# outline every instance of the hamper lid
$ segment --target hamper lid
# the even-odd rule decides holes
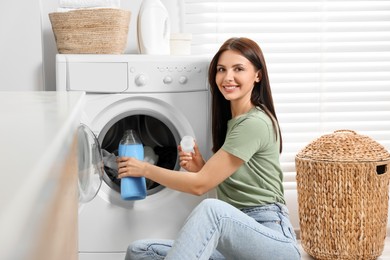
[[[349,130],[337,130],[330,134],[324,135],[312,142],[308,145],[295,156],[298,158],[325,161],[357,162],[378,162],[390,160],[390,154],[383,146],[367,136],[357,134],[355,131]]]

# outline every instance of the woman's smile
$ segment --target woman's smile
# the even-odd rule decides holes
[[[223,87],[227,92],[231,92],[235,90],[237,90],[235,89],[240,87],[237,85],[224,85]]]

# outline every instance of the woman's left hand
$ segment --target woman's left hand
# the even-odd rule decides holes
[[[144,177],[145,171],[145,170],[147,163],[144,162],[131,157],[117,157],[116,162],[117,160],[118,168],[118,178],[129,177]]]

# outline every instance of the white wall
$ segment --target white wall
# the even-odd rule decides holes
[[[42,66],[42,43],[41,30],[40,7],[39,0],[23,0],[21,1],[1,1],[0,6],[0,33],[1,37],[0,44],[0,91],[9,90],[9,91],[34,90],[44,90],[44,80]]]
[[[1,37],[0,46],[0,91],[5,90],[42,90],[55,91],[55,55],[58,54],[48,14],[56,11],[59,5],[59,0],[24,0],[20,1],[1,1],[0,6],[0,33]],[[138,13],[142,0],[121,0],[121,8],[131,11],[131,20],[129,26],[128,42],[125,53],[130,54],[138,53],[137,28],[137,19]],[[179,9],[179,4],[182,0],[161,0],[167,8],[170,14],[171,22],[171,32],[180,32],[179,20],[181,16]]]

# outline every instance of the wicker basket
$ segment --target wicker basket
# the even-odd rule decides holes
[[[83,9],[66,12],[62,12],[50,13],[49,16],[54,34],[58,51],[59,53],[70,54],[122,54],[126,47],[131,13],[127,10],[108,8],[97,9]]]
[[[297,175],[297,183],[301,238],[302,247],[310,255],[317,259],[349,259],[353,260],[362,259],[374,259],[382,254],[385,240],[388,214],[389,178],[388,170],[390,162],[390,155],[385,148],[368,137],[359,135],[349,130],[338,130],[331,134],[323,136],[314,141],[297,154],[295,159]]]

